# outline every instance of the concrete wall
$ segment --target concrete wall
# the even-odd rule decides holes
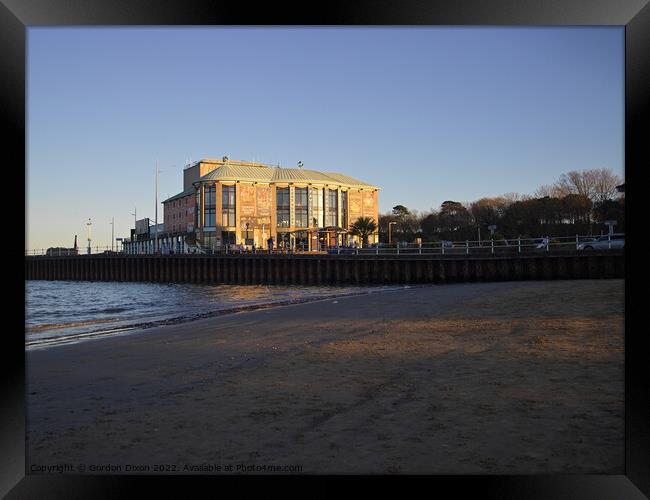
[[[514,257],[461,257],[457,256],[417,257],[371,256],[278,255],[205,256],[201,255],[127,256],[25,257],[25,274],[27,280],[79,280],[102,281],[183,282],[237,284],[296,284],[307,285],[330,284],[400,284],[563,279],[624,278],[624,255],[622,251],[605,251]]]

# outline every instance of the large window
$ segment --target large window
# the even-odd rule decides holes
[[[319,188],[312,188],[312,227],[318,228],[320,227],[324,227],[323,196],[323,189]]]
[[[308,212],[308,188],[295,188],[295,226],[298,228],[305,228],[309,227]]]
[[[209,227],[215,227],[216,223],[216,216],[215,212],[216,208],[216,188],[214,184],[205,186],[204,201],[204,226]]]
[[[236,185],[230,185],[228,186],[222,186],[222,225],[225,227],[231,227],[236,226],[235,213],[236,215],[236,198],[235,193]]]
[[[325,225],[327,227],[337,227],[338,225],[337,215],[338,203],[338,199],[337,190],[333,190],[327,189],[327,209]]]
[[[348,215],[348,200],[347,191],[341,191],[341,221],[342,219],[341,227],[346,228],[348,227],[348,223],[347,219]]]
[[[276,209],[277,227],[290,227],[290,199],[289,188],[287,187],[285,188],[276,188]]]

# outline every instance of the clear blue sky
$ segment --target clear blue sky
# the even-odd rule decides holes
[[[622,177],[624,161],[624,30],[620,27],[547,28],[391,28],[234,28],[28,28],[28,71],[27,248],[72,245],[75,233],[84,247],[88,217],[93,220],[93,244],[110,245],[110,219],[114,216],[116,236],[128,236],[134,206],[139,217],[154,217],[154,164],[160,161],[160,200],[182,191],[182,169],[186,160],[206,157],[254,160],[294,167],[301,160],[306,168],[341,172],[382,187],[379,198],[381,213],[399,203],[418,210],[437,208],[445,200],[468,201],[509,192],[531,194],[539,185],[551,183],[566,171],[608,167]]]

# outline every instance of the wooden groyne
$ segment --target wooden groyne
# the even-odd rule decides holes
[[[567,279],[624,278],[624,254],[622,249],[596,252],[578,252],[567,254],[547,254],[499,257],[495,256],[380,256],[278,255],[259,254],[253,255],[160,255],[100,255],[60,257],[40,256],[25,257],[25,275],[27,280],[119,281],[128,282],[176,282],[234,284],[324,285],[329,284],[399,284]]]

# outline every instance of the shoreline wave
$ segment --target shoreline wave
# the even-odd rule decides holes
[[[26,348],[51,347],[65,345],[95,338],[110,336],[126,332],[134,332],[151,328],[185,323],[224,315],[306,303],[345,297],[365,295],[420,287],[426,285],[406,285],[393,287],[366,290],[353,292],[337,293],[312,297],[306,297],[276,301],[270,301],[223,308],[211,311],[189,315],[183,315],[170,318],[121,325],[105,330],[101,329],[64,335],[45,337],[28,341],[25,344]]]
[[[83,321],[62,323],[46,323],[34,325],[28,325],[25,329],[27,333],[34,333],[39,332],[45,330],[55,330],[69,328],[76,328],[101,323],[114,322],[116,318],[99,318],[95,319],[91,319]]]

